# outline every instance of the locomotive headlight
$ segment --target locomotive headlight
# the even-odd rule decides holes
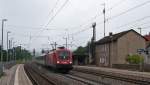
[[[60,62],[61,61],[57,61],[58,65]]]
[[[70,63],[71,64],[72,64],[71,60]]]

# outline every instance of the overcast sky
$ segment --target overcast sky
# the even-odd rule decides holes
[[[109,32],[117,33],[125,30],[134,29],[139,32],[138,27],[146,28],[142,30],[142,35],[148,34],[148,32],[150,32],[149,22],[150,24],[150,0],[0,0],[0,20],[5,18],[9,20],[5,22],[4,33],[4,43],[6,49],[6,33],[7,31],[11,31],[9,38],[10,40],[13,36],[13,41],[16,42],[15,45],[20,45],[21,43],[23,47],[31,50],[34,48],[38,50],[42,49],[43,48],[48,49],[46,48],[51,48],[50,43],[57,42],[59,46],[65,44],[65,37],[68,37],[68,43],[73,45],[68,47],[71,49],[75,49],[78,46],[85,46],[87,42],[91,39],[92,35],[92,30],[91,26],[93,22],[97,22],[96,31],[96,40],[97,40],[101,39],[104,35],[103,34],[103,14],[102,12],[104,7],[103,5],[105,1],[106,5],[106,19],[108,19],[106,23],[106,36],[107,34],[108,36]],[[143,20],[138,20],[141,19]],[[135,21],[137,22],[132,22]]]

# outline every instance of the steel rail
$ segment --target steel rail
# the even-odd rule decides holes
[[[147,81],[135,79],[123,77],[115,75],[111,75],[109,74],[114,74],[109,72],[110,73],[106,74],[101,72],[94,72],[87,70],[85,70],[81,69],[83,70],[79,70],[75,69],[77,70],[73,70],[76,71],[80,72],[94,75],[99,76],[106,78],[108,78],[122,81],[129,82],[142,85],[150,85],[150,81]],[[118,74],[121,75],[123,74]]]
[[[27,74],[33,83],[33,85],[42,85],[38,83],[40,82],[39,79],[40,78],[48,83],[50,84],[48,85],[57,85],[55,81],[53,81],[47,76],[43,74],[38,70],[36,70],[32,67],[27,65],[25,65],[25,67]],[[38,79],[38,80],[34,78],[37,77]]]

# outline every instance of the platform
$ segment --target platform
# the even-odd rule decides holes
[[[0,85],[14,85],[14,79],[16,70],[18,66],[19,65],[16,65],[10,68],[11,69],[6,69],[4,70],[4,74],[0,79]]]
[[[21,65],[18,65],[16,72],[15,77],[14,85],[32,85],[31,81],[30,80],[26,74],[24,69],[24,65],[23,64],[19,64]]]

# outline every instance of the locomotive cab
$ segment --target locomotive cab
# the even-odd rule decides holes
[[[59,69],[64,69],[68,70],[72,69],[72,55],[71,51],[67,50],[69,49],[62,48],[58,50],[57,51],[56,55],[57,53],[56,57],[57,55],[56,62],[56,68]]]
[[[63,47],[53,50],[46,55],[45,58],[45,65],[49,67],[53,67],[51,68],[61,71],[63,71],[67,72],[73,68],[72,65],[72,52],[70,50]]]

